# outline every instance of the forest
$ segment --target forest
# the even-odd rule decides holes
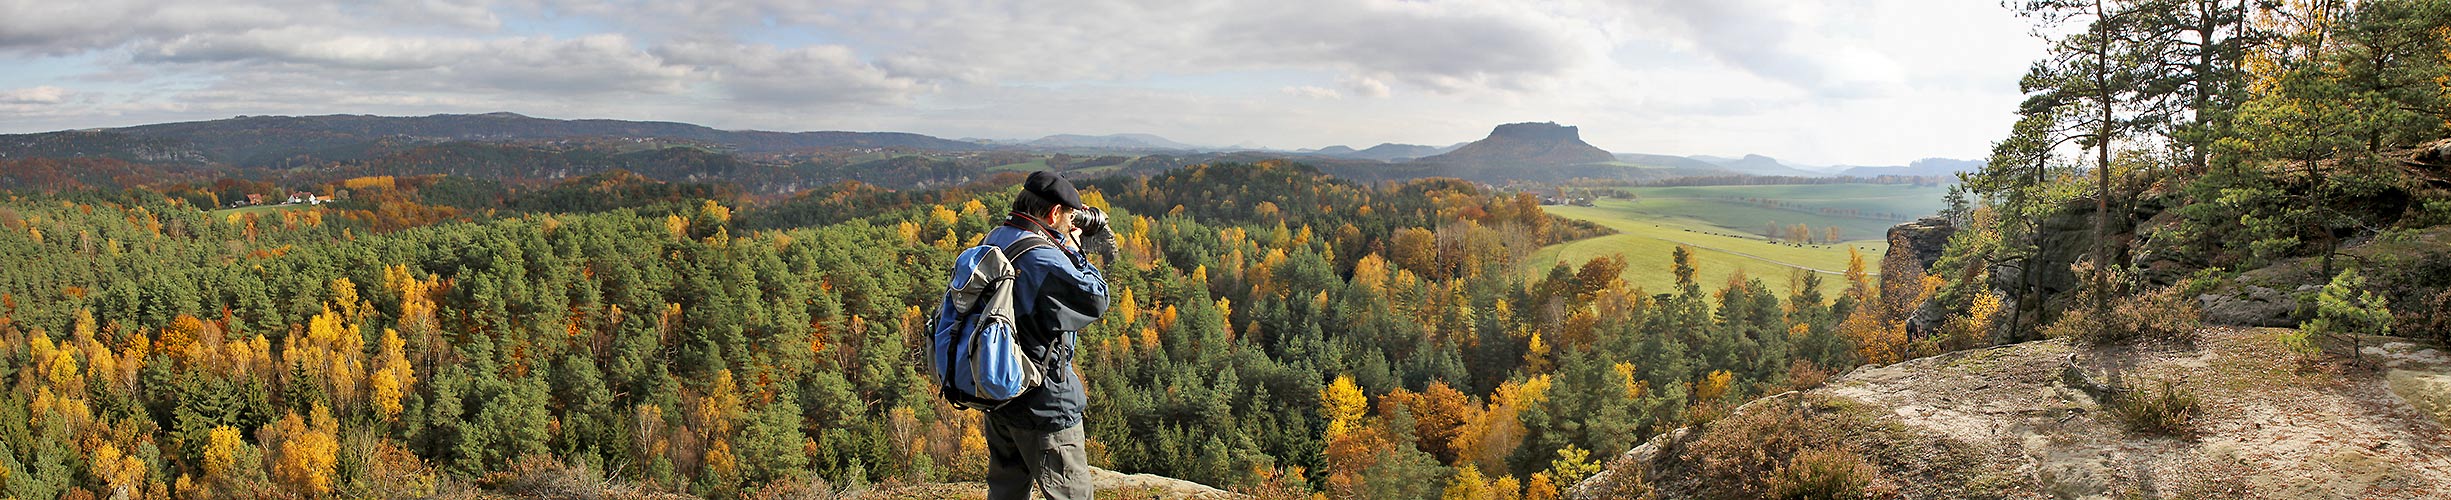
[[[949,259],[999,221],[1010,187],[955,189],[934,197],[852,189],[831,205],[820,199],[741,208],[698,197],[698,188],[593,190],[640,203],[569,202],[555,211],[460,211],[418,203],[434,179],[366,178],[326,186],[357,191],[350,201],[301,210],[207,214],[171,189],[12,195],[0,211],[7,266],[0,282],[0,372],[11,376],[0,417],[0,480],[14,497],[395,497],[499,486],[525,470],[577,471],[650,489],[725,498],[858,485],[970,480],[984,473],[978,414],[948,407],[918,375],[924,306],[937,300]],[[1863,269],[1825,293],[1817,277],[1769,276],[1661,290],[1629,290],[1608,258],[1522,280],[1510,268],[1539,245],[1597,235],[1603,229],[1544,215],[1536,197],[1439,179],[1363,186],[1293,163],[1203,165],[1089,184],[1090,201],[1115,211],[1119,252],[1108,266],[1118,305],[1084,336],[1080,365],[1093,395],[1087,424],[1096,465],[1284,496],[1386,497],[1436,491],[1450,477],[1484,477],[1488,488],[1546,499],[1643,435],[1859,359],[1837,322],[1874,301]],[[1804,279],[1797,296],[1769,296],[1760,279]],[[622,178],[593,177],[570,188],[622,186]]]

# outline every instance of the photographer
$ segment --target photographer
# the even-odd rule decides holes
[[[1036,233],[1054,245],[1033,248],[1013,257],[1013,298],[1018,341],[1026,354],[1048,367],[1045,384],[989,414],[983,432],[989,450],[988,499],[1026,499],[1033,483],[1048,499],[1091,499],[1094,493],[1085,452],[1085,437],[1081,424],[1086,400],[1083,386],[1072,364],[1077,342],[1076,332],[1099,318],[1109,305],[1106,282],[1081,251],[1083,233],[1095,238],[1106,229],[1103,213],[1082,203],[1072,183],[1051,171],[1031,173],[1012,203],[1008,220],[987,235],[981,244],[1002,247]]]

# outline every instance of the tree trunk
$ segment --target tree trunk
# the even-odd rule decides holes
[[[2187,142],[2190,150],[2191,173],[2200,175],[2208,170],[2208,141],[2204,140],[2209,124],[2204,112],[2209,106],[2214,83],[2219,80],[2214,67],[2214,46],[2221,10],[2217,0],[2200,0],[2197,4],[2198,16],[2196,29],[2198,36],[2197,59],[2192,78],[2196,79],[2191,113],[2194,131],[2198,135]]]
[[[2100,110],[2096,141],[2098,155],[2097,176],[2099,181],[2097,195],[2097,215],[2094,233],[2095,245],[2094,308],[2098,318],[2108,318],[2109,281],[2108,274],[2112,264],[2109,252],[2108,230],[2109,226],[2110,154],[2113,112],[2112,94],[2114,90],[2109,87],[2108,76],[2111,60],[2109,49],[2109,26],[2105,26],[2095,34],[2096,47],[2094,72],[2095,86],[2092,90]],[[2111,22],[2105,12],[2102,0],[2095,0],[2095,23],[2102,24]]]

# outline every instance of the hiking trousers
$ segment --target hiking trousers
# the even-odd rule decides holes
[[[988,449],[988,469],[986,479],[989,500],[1027,500],[1034,482],[1038,491],[1050,500],[1092,500],[1095,491],[1086,458],[1084,426],[1076,425],[1053,432],[1040,432],[1005,424],[997,418],[988,417],[982,430]]]

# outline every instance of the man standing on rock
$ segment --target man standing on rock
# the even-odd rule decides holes
[[[1056,244],[1034,248],[1013,257],[1013,295],[1017,338],[1025,353],[1049,368],[1044,384],[989,413],[983,431],[989,454],[987,479],[989,500],[1020,500],[1028,498],[1032,483],[1048,498],[1059,500],[1090,500],[1094,494],[1082,425],[1086,394],[1073,364],[1078,330],[1097,320],[1109,306],[1106,282],[1079,249],[1080,229],[1073,227],[1073,211],[1088,210],[1070,181],[1048,170],[1031,173],[1012,203],[1008,220],[988,234],[982,244],[1001,248],[1034,233]]]

